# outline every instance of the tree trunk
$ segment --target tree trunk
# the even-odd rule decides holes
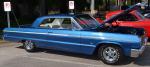
[[[91,15],[94,15],[95,11],[95,0],[91,0],[90,11],[91,9]]]

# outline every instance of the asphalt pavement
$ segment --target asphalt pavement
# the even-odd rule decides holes
[[[59,51],[51,50],[41,49],[37,52],[33,53],[29,53],[22,49],[21,44],[17,43],[3,42],[5,43],[0,43],[0,67],[117,67],[115,66],[120,67],[150,67],[150,46],[147,46],[146,50],[145,51],[142,56],[136,59],[127,58],[129,59],[127,59],[119,65],[107,65],[102,62],[99,60],[94,57],[96,56],[91,56],[79,54],[70,53]]]

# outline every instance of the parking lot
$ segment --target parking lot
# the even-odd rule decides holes
[[[21,44],[15,43],[6,42],[2,43],[1,41],[0,46],[0,67],[105,67],[103,66],[108,67],[116,66],[120,67],[120,66],[124,67],[128,66],[129,67],[139,67],[143,66],[148,67],[150,66],[150,56],[149,58],[150,54],[150,46],[147,46],[147,48],[143,55],[137,59],[133,59],[131,60],[130,58],[124,61],[122,64],[118,65],[107,65],[96,59],[95,56],[90,56],[78,54],[68,53],[59,51],[49,50],[45,50],[41,49],[40,51],[33,53],[29,53],[25,51],[25,50],[20,47]]]

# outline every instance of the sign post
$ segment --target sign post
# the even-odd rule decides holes
[[[69,1],[69,10],[70,10],[72,11],[70,12],[74,14],[74,10],[75,6],[74,5],[74,1]]]
[[[9,2],[4,2],[4,11],[7,12],[7,18],[8,28],[10,28],[10,14],[9,14],[11,10],[11,3]]]

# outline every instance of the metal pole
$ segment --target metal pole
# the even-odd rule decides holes
[[[10,28],[10,17],[9,13],[11,12],[7,11],[7,16],[8,28]]]
[[[70,14],[74,14],[74,10],[72,9],[70,9]]]

